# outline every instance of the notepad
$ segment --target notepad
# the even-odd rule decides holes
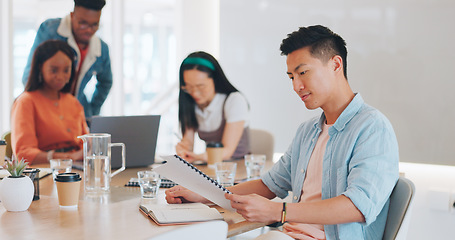
[[[160,188],[170,188],[176,186],[177,184],[170,180],[165,178],[161,178]],[[130,180],[124,185],[127,187],[140,187],[138,180],[138,178],[130,178]]]
[[[217,209],[208,207],[207,205],[200,203],[184,203],[182,204],[143,204],[139,207],[142,212],[152,219],[159,225],[187,224],[191,223],[208,221],[213,220],[223,220],[223,216],[219,213]]]
[[[195,192],[223,208],[230,211],[236,211],[231,206],[229,201],[224,196],[225,193],[231,193],[227,189],[220,185],[219,183],[208,176],[191,164],[177,155],[171,155],[169,156],[161,156],[165,161],[162,165],[154,167],[153,170],[180,185],[194,192]]]

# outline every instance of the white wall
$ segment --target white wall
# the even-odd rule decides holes
[[[455,200],[455,167],[451,166],[435,165],[411,163],[400,163],[400,171],[415,184],[416,190],[407,238],[411,240],[418,239],[455,239],[455,210],[452,205]]]
[[[452,25],[455,21],[455,2],[447,0],[431,0],[361,1],[349,0],[343,1],[329,0],[319,1],[297,0],[222,0],[220,8],[221,50],[220,61],[230,79],[250,100],[252,112],[252,126],[271,129],[277,139],[275,151],[280,152],[285,151],[299,123],[320,112],[307,111],[292,90],[291,82],[286,77],[285,57],[280,56],[279,47],[282,40],[286,35],[302,26],[318,24],[325,25],[341,35],[347,41],[348,53],[348,77],[353,90],[361,93],[366,102],[382,111],[391,121],[395,129],[399,143],[401,161],[454,165],[455,147],[455,128],[451,126],[455,119],[455,96],[452,92],[455,87],[455,59],[452,55],[455,51],[455,29]]]
[[[179,17],[177,27],[177,45],[178,61],[179,63],[189,54],[195,51],[205,51],[210,53],[217,58],[219,57],[219,22],[220,4],[219,0],[179,0],[177,6],[178,6],[177,15]]]

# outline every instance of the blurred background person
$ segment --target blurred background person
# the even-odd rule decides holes
[[[223,160],[241,158],[250,152],[249,139],[249,105],[246,98],[229,82],[217,60],[211,55],[205,52],[193,52],[181,63],[179,74],[180,91],[179,96],[179,121],[183,137],[176,147],[176,153],[190,162],[197,160],[207,162],[207,152],[197,154],[193,152],[195,134],[198,133],[199,137],[206,142],[220,142],[224,145],[223,154]]]
[[[106,43],[98,37],[94,35],[98,29],[101,15],[101,10],[105,4],[105,0],[74,0],[75,5],[73,12],[63,18],[48,19],[40,25],[25,68],[22,81],[25,86],[29,77],[33,52],[40,43],[50,39],[55,39],[67,42],[74,50],[77,64],[75,69],[76,75],[76,80],[70,88],[70,92],[77,98],[84,108],[85,115],[87,119],[94,115],[99,115],[101,107],[107,97],[112,85],[112,73],[108,47]],[[96,77],[97,83],[93,94],[90,101],[84,93],[84,90],[87,84],[94,75]]]
[[[24,158],[30,163],[42,163],[54,158],[70,158],[74,160],[82,160],[82,141],[76,137],[88,133],[83,107],[74,96],[69,93],[75,79],[74,56],[74,50],[65,42],[57,40],[47,40],[37,47],[33,56],[30,74],[24,92],[13,102],[11,122],[12,126],[11,136],[13,152],[18,159]]]

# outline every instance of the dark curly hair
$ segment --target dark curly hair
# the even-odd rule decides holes
[[[75,6],[78,6],[93,10],[98,11],[99,11],[105,6],[106,2],[105,0],[74,0]]]

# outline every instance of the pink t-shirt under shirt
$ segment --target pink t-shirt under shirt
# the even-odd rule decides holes
[[[322,175],[323,159],[326,147],[329,137],[328,130],[331,125],[323,124],[323,127],[319,137],[309,161],[303,186],[300,202],[308,202],[321,200],[322,184]],[[296,239],[303,239],[307,240],[314,239],[325,239],[324,226],[319,224],[288,223],[283,224],[283,232]]]

